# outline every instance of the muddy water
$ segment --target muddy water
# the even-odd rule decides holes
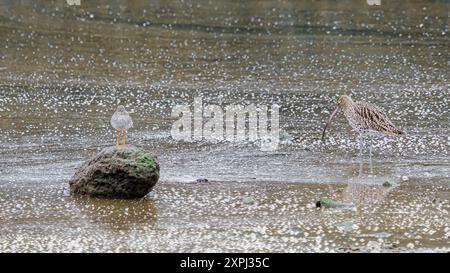
[[[229,2],[225,1],[152,2],[147,4],[130,4],[125,1],[100,1],[98,5],[82,0],[80,6],[69,6],[63,1],[0,1],[0,152],[0,251],[401,251],[448,251],[450,228],[449,212],[450,162],[448,67],[448,4],[444,1],[417,1],[399,4],[382,2],[382,6],[370,7],[363,1],[294,1],[290,2],[264,1]],[[160,159],[162,180],[146,198],[136,201],[113,201],[72,198],[68,194],[67,181],[82,162],[102,148],[114,144],[114,133],[109,124],[109,119],[117,103],[123,103],[131,112],[136,127],[129,132],[129,143],[152,150]],[[262,152],[258,143],[242,142],[182,142],[171,139],[170,130],[174,120],[170,115],[173,105],[192,104],[195,97],[201,97],[204,103],[225,107],[231,104],[280,105],[281,144],[276,152]],[[347,93],[357,100],[365,100],[379,105],[406,134],[400,137],[381,137],[374,140],[373,175],[366,160],[360,177],[357,139],[342,116],[335,121],[325,142],[320,141],[322,127],[339,95]],[[350,210],[329,209],[317,210],[313,204],[323,196],[355,204]],[[398,184],[391,189],[381,186],[386,180]],[[198,178],[208,178],[208,183],[192,183]]]

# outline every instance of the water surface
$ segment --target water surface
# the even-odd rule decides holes
[[[448,66],[448,3],[444,1],[408,1],[402,4],[383,1],[381,6],[368,6],[365,1],[244,1],[152,1],[148,3],[128,3],[124,1],[82,1],[81,6],[69,6],[63,1],[0,1],[0,134],[1,140],[0,175],[0,251],[210,251],[449,251],[449,185],[450,161]],[[135,126],[129,133],[129,142],[150,150],[159,157],[161,168],[161,181],[145,199],[133,201],[115,201],[75,198],[68,195],[68,180],[80,164],[103,148],[114,144],[115,134],[108,121],[120,102],[131,112]],[[173,105],[193,103],[194,97],[202,97],[204,104],[215,104],[224,108],[231,104],[280,105],[281,144],[275,152],[260,151],[258,142],[181,142],[171,139],[170,130],[174,120],[170,115]],[[334,123],[325,142],[320,141],[322,127],[340,94],[349,94],[356,99],[378,104],[406,134],[399,137],[381,137],[374,141],[373,175],[369,174],[368,164],[364,164],[362,177],[358,176],[359,168],[357,138],[341,115]],[[313,206],[321,195],[356,204],[355,211],[318,210]],[[399,185],[387,190],[381,185],[387,180]],[[207,178],[210,182],[205,184],[193,183],[198,178]],[[248,195],[254,204],[244,204]]]

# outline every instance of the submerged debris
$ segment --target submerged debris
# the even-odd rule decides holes
[[[360,227],[351,220],[347,220],[337,225],[338,230],[340,230],[342,232],[350,232],[358,229]]]
[[[255,202],[254,198],[250,196],[247,196],[242,199],[243,204],[249,205],[253,205]]]
[[[381,185],[386,188],[397,187],[401,184],[400,183],[392,181],[386,181]]]
[[[316,207],[335,208],[350,208],[354,207],[354,205],[349,203],[345,203],[333,200],[334,199],[326,198],[320,198],[320,200],[316,202]]]
[[[289,228],[289,231],[295,234],[299,234],[304,232],[304,228],[303,228],[299,226],[295,226],[297,227],[293,227]]]
[[[195,181],[198,183],[205,183],[209,182],[209,180],[205,178],[199,178]]]
[[[438,204],[444,202],[449,202],[450,200],[450,192],[446,191],[442,192],[440,192],[436,193],[434,197],[432,202],[435,204]]]

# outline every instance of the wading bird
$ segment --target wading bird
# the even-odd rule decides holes
[[[334,119],[341,109],[353,130],[359,134],[360,142],[360,150],[359,154],[362,164],[362,158],[363,138],[365,135],[369,136],[370,144],[370,162],[372,167],[371,156],[372,158],[372,136],[387,134],[388,135],[399,135],[404,133],[393,124],[382,110],[376,106],[365,102],[354,102],[348,95],[342,95],[339,99],[335,108],[324,127],[322,135],[322,141],[324,141],[326,129]]]
[[[116,112],[113,115],[111,119],[111,123],[112,127],[116,129],[116,146],[119,146],[120,133],[122,132],[122,145],[125,145],[126,139],[126,132],[129,128],[133,127],[133,123],[131,118],[129,114],[122,105],[118,105]]]

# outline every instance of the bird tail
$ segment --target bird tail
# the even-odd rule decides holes
[[[397,128],[393,128],[395,129],[391,130],[390,134],[393,135],[403,135],[404,133],[403,131]]]

